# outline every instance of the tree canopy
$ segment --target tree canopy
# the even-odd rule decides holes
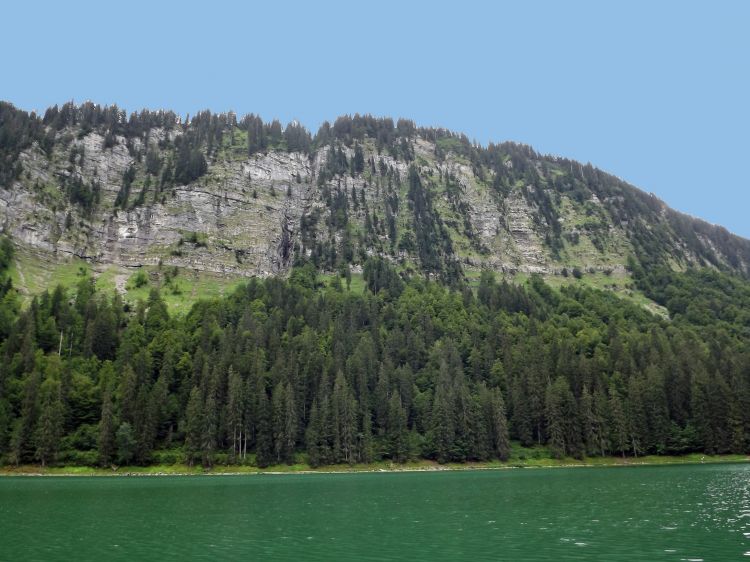
[[[0,453],[5,463],[144,464],[172,459],[210,466],[215,463],[289,464],[302,458],[313,465],[424,458],[445,462],[509,458],[511,442],[546,445],[554,456],[676,454],[692,451],[750,453],[750,363],[746,281],[716,272],[655,272],[639,278],[648,293],[668,307],[671,321],[608,293],[575,285],[555,290],[535,276],[526,285],[513,285],[485,271],[477,288],[400,276],[387,261],[374,257],[365,267],[366,289],[359,295],[338,285],[320,286],[313,268],[295,270],[289,279],[252,279],[224,298],[197,302],[186,316],[171,317],[157,290],[135,308],[126,307],[118,295],[103,294],[88,277],[71,292],[61,287],[37,296],[21,310],[12,284],[4,282],[0,310]],[[7,268],[10,246],[2,245],[0,265]]]

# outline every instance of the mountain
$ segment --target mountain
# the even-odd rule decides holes
[[[404,270],[420,272],[452,282],[486,268],[509,275],[535,273],[556,276],[591,274],[624,280],[630,258],[645,266],[662,263],[678,269],[699,264],[746,275],[750,267],[750,242],[721,228],[674,211],[657,198],[589,165],[537,153],[528,146],[507,143],[479,146],[448,130],[419,128],[409,121],[355,115],[324,123],[314,137],[298,124],[264,123],[259,117],[202,112],[185,121],[168,111],[131,113],[92,104],[54,106],[39,117],[0,103],[0,221],[17,246],[43,263],[58,264],[75,257],[84,259],[102,274],[110,265],[120,288],[135,266],[173,266],[193,272],[208,272],[227,277],[285,274],[293,264],[309,260],[322,271],[334,272],[347,265],[359,273],[368,256],[381,256]]]
[[[750,242],[670,209],[658,199],[588,165],[537,154],[528,147],[508,143],[480,147],[449,131],[417,128],[412,122],[354,116],[323,125],[314,137],[301,126],[204,112],[183,121],[169,111],[126,114],[117,108],[67,104],[37,117],[0,103],[0,177],[3,231],[0,237],[0,465],[47,464],[90,466],[169,464],[270,466],[424,462],[538,462],[585,457],[704,454],[750,455]]]

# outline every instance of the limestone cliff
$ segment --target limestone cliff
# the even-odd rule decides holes
[[[282,143],[253,151],[248,149],[250,133],[232,121],[207,142],[194,142],[206,168],[188,182],[175,181],[173,172],[190,125],[151,127],[139,133],[116,134],[105,127],[55,126],[39,121],[37,136],[16,144],[11,179],[0,186],[0,220],[4,231],[20,246],[45,260],[58,261],[77,256],[94,264],[132,267],[161,264],[230,275],[263,276],[286,272],[296,260],[312,259],[321,270],[333,270],[342,262],[358,269],[370,255],[379,255],[413,269],[436,274],[485,268],[503,272],[559,274],[569,270],[623,272],[629,255],[641,260],[658,256],[678,267],[697,262],[747,272],[750,243],[723,230],[674,212],[657,199],[595,169],[566,160],[539,155],[527,147],[509,144],[480,148],[449,132],[413,128],[386,142],[367,134],[318,136],[304,151],[291,150]]]

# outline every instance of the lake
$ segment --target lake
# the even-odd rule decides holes
[[[236,476],[0,478],[0,560],[182,560],[186,558],[213,560],[402,560],[417,561],[464,560],[521,561],[568,560],[721,561],[750,559],[750,464],[608,468],[528,469],[485,471]]]

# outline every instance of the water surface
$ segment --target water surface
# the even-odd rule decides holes
[[[446,472],[236,476],[0,478],[0,560],[183,560],[187,558],[212,560],[312,560],[509,561],[582,560],[707,561],[750,560],[750,464],[685,466]]]

